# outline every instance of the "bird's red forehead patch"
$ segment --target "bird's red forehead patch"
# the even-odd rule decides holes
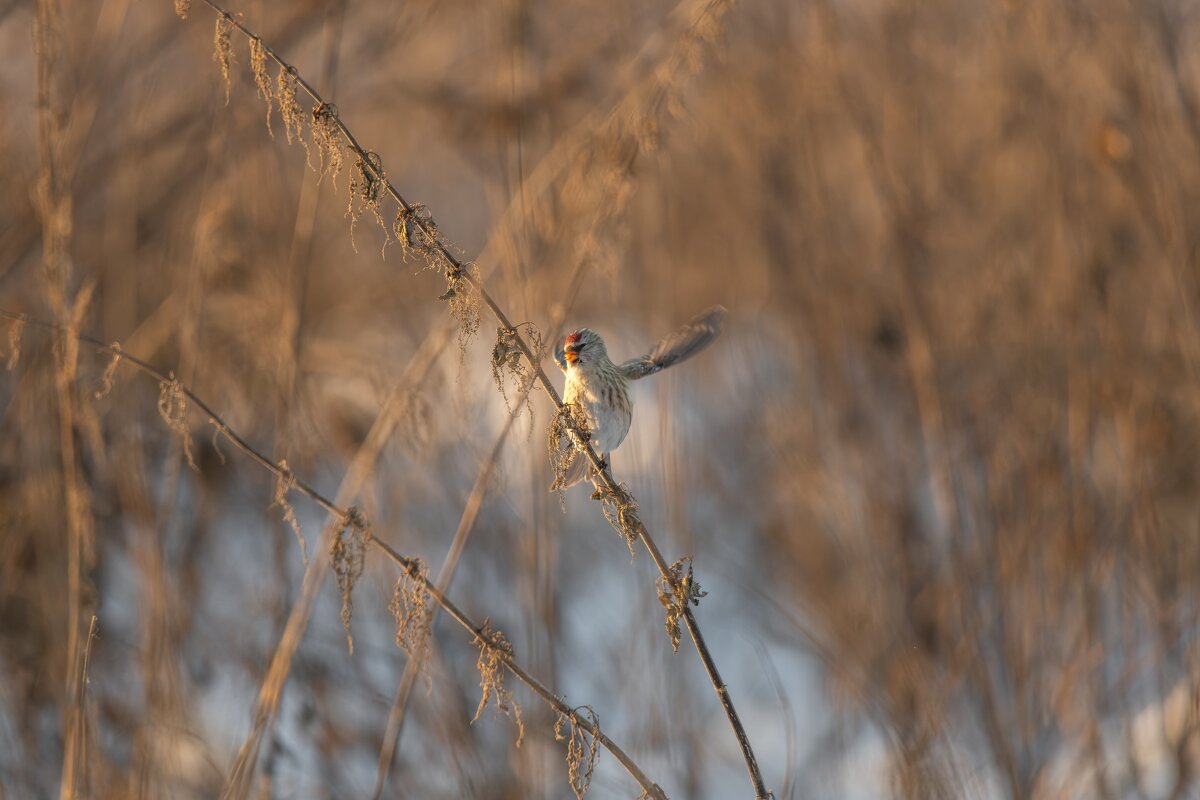
[[[580,339],[580,333],[577,331],[567,336],[566,341],[567,344],[573,344],[577,343]]]

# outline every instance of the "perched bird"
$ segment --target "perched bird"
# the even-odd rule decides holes
[[[607,466],[610,453],[625,439],[631,425],[632,403],[629,392],[629,382],[654,374],[696,354],[716,338],[727,312],[723,306],[718,305],[707,309],[658,343],[645,355],[617,364],[610,360],[603,339],[591,329],[583,328],[573,331],[556,347],[554,358],[566,376],[563,403],[580,405],[587,421],[591,444]],[[550,489],[554,491],[569,488],[589,474],[590,461],[580,455]]]

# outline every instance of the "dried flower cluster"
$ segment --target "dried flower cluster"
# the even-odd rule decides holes
[[[693,577],[692,557],[685,557],[674,562],[669,568],[668,575],[660,576],[657,582],[658,599],[666,611],[665,626],[676,653],[681,639],[680,621],[686,612],[689,605],[698,606],[700,598],[706,596],[707,592],[701,590],[699,583]]]
[[[525,408],[532,414],[529,392],[536,375],[529,369],[521,347],[521,335],[517,328],[498,327],[491,360],[491,366],[493,378],[508,408],[512,410],[506,384],[510,378],[514,384],[517,394],[525,396]],[[535,357],[534,362],[540,361],[539,355],[542,349],[542,334],[531,322],[519,327],[524,329],[524,339],[532,346]]]
[[[599,721],[594,709],[590,705],[574,708],[568,713],[560,713],[554,727],[555,740],[567,742],[566,760],[568,768],[569,783],[578,800],[582,800],[590,785],[598,754],[599,735]],[[587,728],[580,724],[579,714],[582,712],[591,728],[597,734],[590,734]]]
[[[295,480],[286,459],[281,459],[278,464],[279,471],[276,475],[272,505],[281,509],[285,520],[290,527],[300,547],[303,563],[307,566],[308,560],[307,545],[294,510],[287,498],[288,494],[295,485]]]
[[[357,250],[354,240],[354,233],[358,220],[365,211],[369,211],[384,233],[383,251],[390,241],[388,230],[381,214],[381,203],[386,193],[387,180],[381,157],[376,153],[370,152],[358,157],[354,165],[353,177],[350,183],[350,195],[345,215],[351,219],[351,244]]]
[[[311,136],[318,153],[318,163],[315,167],[321,179],[327,174],[331,175],[335,186],[337,175],[341,172],[343,161],[343,149],[337,109],[333,104],[322,102],[313,108],[312,113]]]
[[[585,446],[590,437],[586,415],[581,406],[574,404],[565,404],[558,409],[551,419],[547,436],[547,451],[554,477],[551,489],[562,494],[564,481],[569,470],[577,458],[585,457]]]
[[[471,337],[477,332],[481,322],[480,303],[477,293],[472,290],[464,271],[469,271],[474,278],[478,279],[478,268],[473,264],[467,264],[461,269],[455,266],[447,267],[445,274],[448,289],[438,298],[448,304],[451,316],[457,323],[459,332],[458,337],[460,349],[460,357],[465,357],[466,347]]]
[[[214,50],[213,59],[219,64],[226,92],[226,104],[230,102],[231,92],[231,77],[232,45],[231,35],[233,30],[233,24],[230,17],[226,14],[217,16],[215,24],[214,41]]]
[[[276,84],[275,97],[284,126],[288,144],[293,143],[293,137],[303,144],[302,126],[303,116],[301,107],[297,98],[298,84],[298,78],[294,67],[281,65],[278,72]],[[270,116],[270,105],[268,101],[268,129]]]
[[[342,596],[341,617],[346,634],[349,652],[353,654],[353,640],[350,627],[353,610],[352,592],[363,572],[366,547],[372,536],[370,527],[362,513],[355,507],[350,507],[340,521],[340,526],[330,545],[329,559]]]
[[[197,469],[193,456],[190,430],[186,419],[188,403],[187,396],[177,378],[171,372],[169,382],[160,382],[160,392],[158,402],[159,414],[169,429],[180,437],[187,462],[191,468]]]
[[[411,658],[419,662],[427,680],[431,680],[427,668],[432,616],[428,579],[428,568],[424,561],[413,558],[407,568],[402,571],[396,582],[388,608],[396,623],[395,643]]]
[[[519,747],[524,737],[524,727],[521,708],[505,685],[504,678],[506,664],[513,654],[512,646],[501,632],[492,630],[490,619],[485,619],[480,629],[475,635],[473,644],[481,650],[476,666],[480,676],[481,698],[471,722],[476,721],[484,709],[493,701],[498,711],[512,717],[517,730],[516,746]]]
[[[271,114],[273,107],[273,94],[270,77],[268,71],[268,54],[265,45],[259,37],[249,37],[250,66],[259,95],[266,104],[266,113],[265,120],[269,134],[273,137],[273,132],[271,126]]]

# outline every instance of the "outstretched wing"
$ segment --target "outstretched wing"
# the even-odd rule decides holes
[[[653,374],[693,356],[713,341],[720,332],[727,310],[722,306],[716,305],[699,314],[683,326],[662,340],[644,356],[630,360],[620,365],[619,369],[628,380],[636,380]]]

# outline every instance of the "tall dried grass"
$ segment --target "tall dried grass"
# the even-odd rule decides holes
[[[10,109],[0,135],[11,191],[0,193],[0,307],[14,315],[0,395],[0,788],[9,797],[364,796],[465,797],[656,794],[718,798],[747,793],[743,753],[718,717],[701,664],[667,646],[655,577],[681,635],[690,622],[689,564],[707,592],[699,611],[762,767],[759,795],[850,797],[1189,797],[1197,791],[1197,456],[1196,189],[1199,160],[1194,11],[1174,0],[1025,3],[725,3],[659,2],[246,6],[244,17],[208,19],[201,3],[165,5],[38,3],[0,11],[0,44],[18,55],[0,72]],[[524,401],[536,372],[509,373],[563,322],[598,328],[622,356],[714,301],[732,308],[731,325],[711,354],[639,385],[633,430],[601,495],[618,525],[654,530],[664,551],[652,574],[607,535],[586,496],[546,497],[548,405]],[[521,712],[525,740],[478,709],[480,696]],[[472,283],[507,313],[495,338],[483,326]],[[349,597],[321,585],[334,547]],[[419,198],[393,220],[386,180]],[[362,138],[358,153],[336,145],[344,121]],[[469,636],[432,623],[437,603]],[[407,695],[422,662],[428,691]],[[298,68],[267,70],[274,51]],[[301,495],[332,499],[316,513]]]

